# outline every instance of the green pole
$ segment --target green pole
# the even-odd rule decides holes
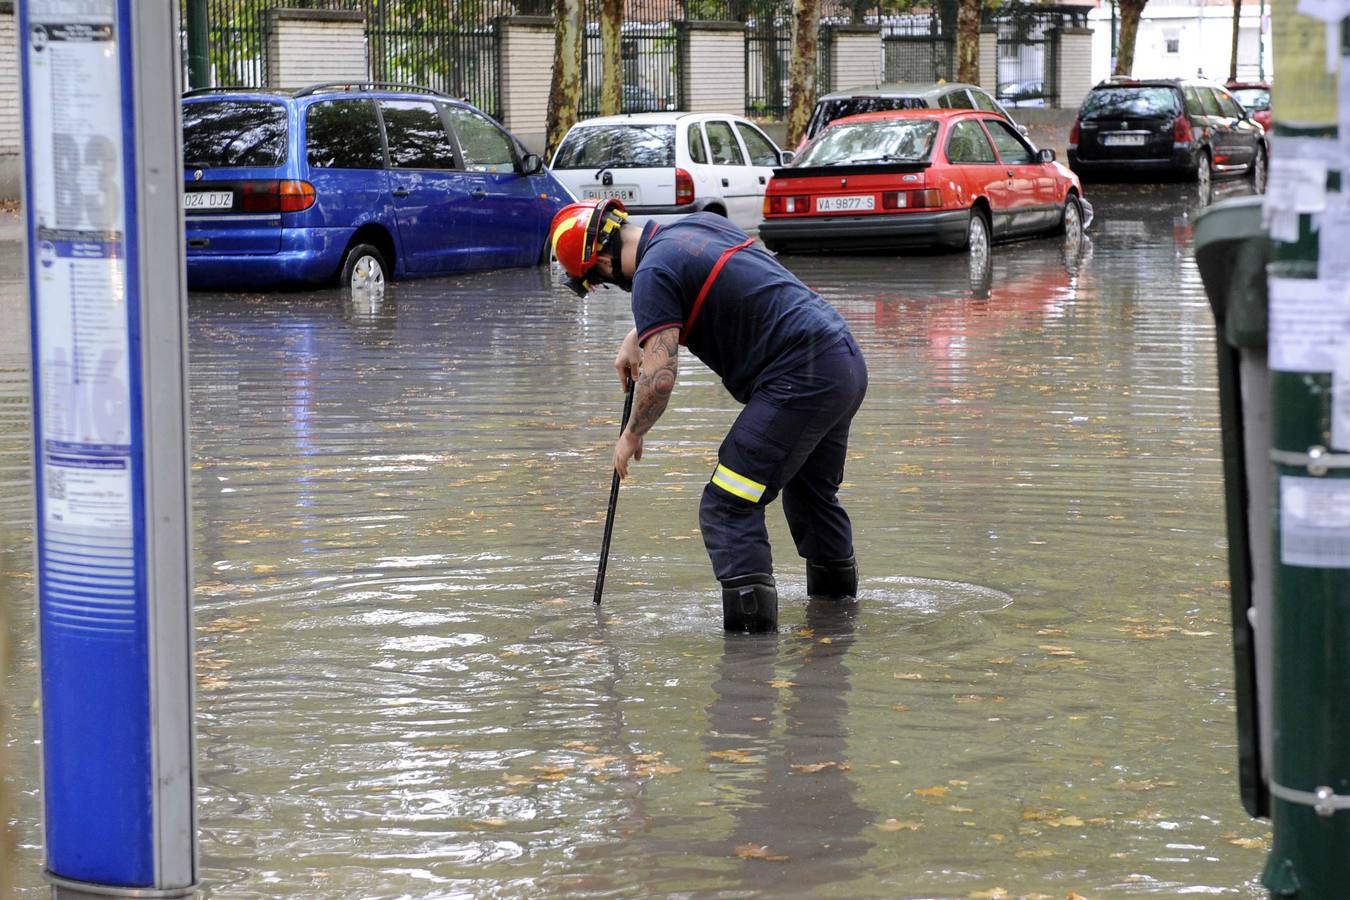
[[[1264,52],[1265,46],[1264,32],[1265,22],[1265,18],[1266,0],[1260,0],[1259,6],[1258,27],[1258,80],[1264,82],[1265,78]]]
[[[1323,229],[1313,230],[1320,195],[1331,206],[1343,184],[1335,153],[1338,119],[1337,75],[1326,71],[1345,51],[1344,30],[1297,14],[1293,0],[1273,0],[1273,48],[1281,70],[1274,84],[1274,170],[1265,203],[1273,244],[1269,273],[1269,341],[1273,487],[1272,748],[1270,783],[1273,846],[1261,881],[1277,897],[1322,898],[1345,897],[1350,890],[1350,607],[1350,434],[1350,409],[1331,392],[1350,392],[1350,314],[1338,313],[1345,283],[1324,278],[1318,251]],[[1333,53],[1317,53],[1329,39]]]
[[[187,32],[188,80],[188,89],[197,89],[211,86],[209,58],[209,42],[207,0],[185,0]]]

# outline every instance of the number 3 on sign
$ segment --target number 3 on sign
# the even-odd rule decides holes
[[[81,145],[77,136],[57,132],[53,137],[53,161],[57,227],[78,229],[82,226],[103,230],[115,228],[120,212],[117,149],[112,140],[104,135],[91,136]]]

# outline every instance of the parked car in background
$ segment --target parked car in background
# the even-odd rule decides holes
[[[1242,107],[1269,133],[1271,127],[1271,88],[1267,82],[1229,82],[1226,87]]]
[[[1008,107],[1044,107],[1046,103],[1044,81],[1039,79],[1001,83],[997,90],[997,100]]]
[[[673,112],[593,118],[574,125],[564,137],[552,159],[551,168],[560,181],[581,199],[619,198],[633,216],[666,219],[698,211],[710,211],[727,217],[748,231],[758,226],[765,187],[775,168],[790,159],[751,121],[731,114],[696,114]]]
[[[290,92],[253,89],[208,89],[188,92],[182,102],[188,282],[191,288],[274,287],[338,283],[361,289],[381,289],[385,279],[438,275],[458,271],[534,265],[547,259],[547,230],[554,213],[573,197],[520,142],[472,105],[418,86],[331,84]]]
[[[653,112],[673,110],[676,106],[675,102],[667,97],[661,97],[647,87],[638,84],[624,83],[621,87],[621,112],[626,113]],[[600,109],[600,96],[598,88],[587,93],[585,108],[592,109]]]
[[[1069,135],[1067,151],[1070,167],[1083,178],[1140,175],[1183,177],[1199,181],[1203,193],[1214,175],[1249,173],[1258,192],[1264,191],[1268,153],[1264,129],[1222,86],[1200,80],[1182,79],[1112,80],[1096,85],[1083,101]]]
[[[830,93],[818,99],[798,150],[836,119],[865,113],[903,109],[971,109],[995,113],[1006,119],[1025,135],[1027,130],[1019,125],[996,100],[980,87],[963,82],[898,82],[861,86]]]
[[[824,130],[790,166],[778,169],[769,185],[760,237],[770,250],[853,249],[893,249],[914,246],[943,246],[987,255],[992,240],[1064,231],[1077,238],[1092,219],[1092,208],[1084,198],[1079,179],[1056,161],[1053,149],[1036,151],[1006,118],[986,111],[923,109],[873,113],[839,119]]]

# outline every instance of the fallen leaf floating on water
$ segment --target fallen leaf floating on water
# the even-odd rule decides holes
[[[924,676],[920,673],[894,673],[894,678],[901,680],[923,680]]]
[[[748,763],[754,761],[750,751],[742,749],[728,749],[730,750],[712,751],[707,754],[712,757],[739,763]]]
[[[531,769],[540,773],[535,780],[544,781],[559,781],[565,779],[571,770],[571,766],[532,766]]]
[[[786,861],[790,858],[786,855],[774,854],[767,846],[746,843],[737,846],[734,851],[737,856],[743,859],[757,859],[769,861]]]
[[[875,825],[878,829],[887,832],[895,832],[904,830],[909,831],[919,831],[922,827],[922,823],[913,821],[904,821],[891,818]]]
[[[944,786],[934,786],[934,787],[914,789],[914,794],[925,797],[940,797],[949,793],[949,788]]]
[[[637,766],[634,770],[634,774],[638,777],[648,777],[658,775],[676,774],[684,770],[680,767],[662,763],[651,763]]]
[[[1048,644],[1043,644],[1038,646],[1040,650],[1056,656],[1071,656],[1075,655],[1075,651],[1071,648],[1063,646]]]
[[[475,820],[477,823],[491,827],[502,827],[510,824],[506,818],[493,818],[482,818]]]
[[[1007,890],[1000,887],[996,887],[986,891],[971,892],[967,896],[969,900],[1010,900],[1011,896]]]
[[[851,767],[849,764],[831,761],[811,764],[792,764],[790,767],[793,771],[808,774],[818,773],[827,769],[836,769],[840,771],[851,771]]]
[[[776,689],[784,689],[795,686],[795,683],[787,679],[774,679],[769,682],[769,686],[770,686]]]
[[[956,703],[1002,702],[1006,701],[1008,697],[1001,695],[958,694],[953,698]]]

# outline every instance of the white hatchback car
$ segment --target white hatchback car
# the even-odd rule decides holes
[[[659,112],[595,118],[580,122],[569,130],[555,153],[550,167],[554,176],[581,199],[617,198],[638,218],[671,219],[693,212],[710,211],[726,216],[743,229],[754,230],[762,219],[763,196],[774,169],[792,159],[749,120],[730,114]]]

